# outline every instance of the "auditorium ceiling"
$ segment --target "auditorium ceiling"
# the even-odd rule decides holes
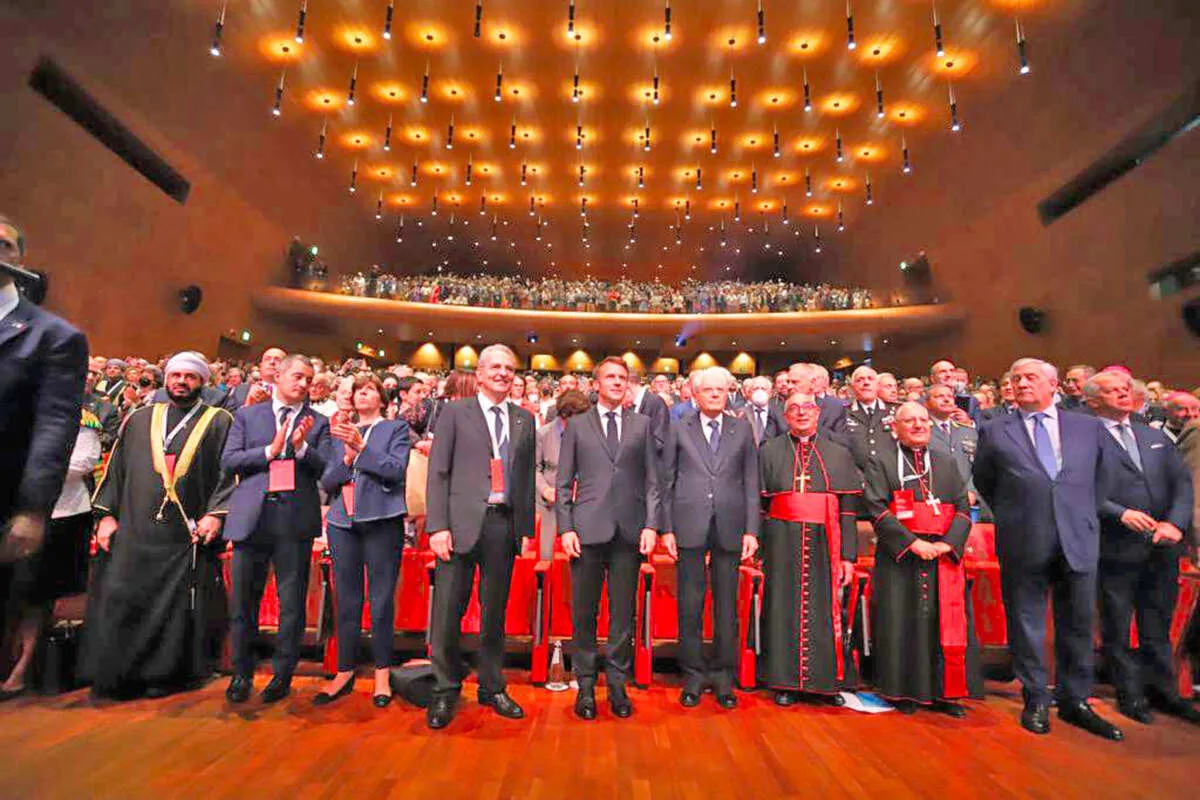
[[[313,162],[336,178],[328,195],[312,202],[358,206],[366,223],[386,228],[390,251],[381,263],[398,271],[437,270],[683,277],[807,277],[818,273],[822,254],[881,206],[906,202],[906,180],[972,135],[972,116],[1006,85],[1035,77],[1039,35],[1085,12],[1085,0],[674,0],[401,0],[193,0],[209,21],[205,30],[173,30],[181,58],[210,59],[239,76],[239,91],[261,97],[261,118],[230,120],[230,136],[242,125],[280,128],[278,157]]]

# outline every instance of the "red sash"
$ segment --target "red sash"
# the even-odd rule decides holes
[[[827,537],[831,572],[831,612],[837,680],[842,681],[844,676],[841,589],[840,585],[841,543],[839,507],[837,495],[832,493],[798,492],[792,491],[771,495],[767,516],[772,519],[790,522],[824,525]]]
[[[965,585],[966,577],[964,565],[948,556],[943,556],[937,560],[937,573],[939,600],[939,633],[943,659],[943,693],[946,700],[968,696],[965,659],[967,640],[967,627]],[[912,518],[900,522],[913,534],[941,538],[948,531],[956,513],[953,504],[942,503],[937,506],[940,513],[934,514],[928,503],[919,500],[914,505]],[[894,509],[889,504],[889,509],[894,515]]]

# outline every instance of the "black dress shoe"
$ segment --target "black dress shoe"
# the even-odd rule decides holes
[[[727,710],[736,708],[738,700],[735,694],[731,691],[725,692],[716,692],[715,697],[717,704],[722,708]]]
[[[1122,741],[1124,736],[1122,731],[1096,714],[1092,708],[1084,701],[1059,703],[1058,717],[1066,722],[1095,735],[1113,741]]]
[[[389,694],[373,694],[372,701],[373,705],[377,708],[386,708],[392,701],[393,695]]]
[[[478,704],[492,708],[497,715],[509,719],[521,719],[525,716],[522,708],[505,692],[490,694],[479,692],[478,697]]]
[[[334,693],[330,693],[323,691],[318,692],[312,699],[313,706],[322,706],[327,705],[350,694],[353,690],[355,679],[353,675],[343,686]]]
[[[272,704],[281,700],[288,696],[290,693],[291,678],[275,675],[270,681],[261,694],[261,699],[264,704]]]
[[[225,696],[228,702],[235,703],[243,703],[248,700],[253,689],[253,683],[250,676],[235,675],[231,680],[225,692]]]
[[[834,707],[845,707],[845,698],[839,693],[828,696],[828,704]]]
[[[774,695],[774,701],[777,706],[784,707],[789,707],[796,704],[799,698],[796,693],[784,691],[777,691]]]
[[[937,701],[932,705],[932,710],[936,712],[941,713],[956,719],[962,719],[967,716],[967,712],[965,708],[958,704],[946,701]]]
[[[590,688],[584,689],[582,688],[578,691],[574,705],[574,712],[579,719],[588,720],[594,720],[597,715],[597,711],[594,691]]]
[[[426,720],[429,728],[437,730],[447,727],[452,720],[456,712],[457,696],[439,695],[432,699],[426,713]]]
[[[1153,721],[1153,714],[1151,713],[1149,704],[1144,698],[1137,698],[1128,700],[1118,700],[1118,710],[1122,715],[1139,723],[1144,724],[1151,724]]]
[[[148,699],[161,699],[169,696],[177,691],[176,687],[165,684],[151,684],[146,686],[143,696]]]
[[[1048,703],[1042,702],[1027,702],[1020,717],[1022,727],[1029,731],[1039,735],[1049,733],[1050,728],[1049,707]]]
[[[1191,703],[1178,696],[1172,697],[1153,697],[1150,701],[1151,706],[1165,714],[1179,718],[1194,724],[1200,724],[1200,711]]]
[[[910,700],[897,700],[892,702],[892,704],[899,713],[906,715],[913,715],[917,710],[917,703]]]
[[[630,717],[633,713],[633,705],[624,688],[614,688],[610,687],[608,693],[608,699],[611,711],[618,718],[625,719]]]
[[[699,705],[701,698],[700,693],[696,691],[686,689],[681,692],[680,699],[680,705],[686,708],[693,708]]]

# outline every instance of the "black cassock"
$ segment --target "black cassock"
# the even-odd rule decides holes
[[[208,407],[203,406],[177,430],[187,413],[169,403],[163,403],[163,421],[152,431],[155,405],[135,411],[126,422],[93,501],[96,516],[114,515],[119,524],[108,554],[101,554],[89,597],[85,647],[85,674],[100,693],[119,695],[153,685],[182,685],[209,674],[218,651],[225,596],[217,558],[225,543],[219,538],[208,546],[193,546],[187,525],[178,506],[168,497],[153,455],[151,439],[176,431],[164,450],[163,464],[174,461],[175,489],[180,505],[194,523],[207,514],[223,515],[234,483],[221,475],[220,458],[232,418],[227,412],[216,408],[188,459],[185,449]]]
[[[868,462],[865,474],[865,502],[878,537],[871,597],[871,633],[874,682],[882,696],[921,702],[983,696],[983,681],[968,587],[961,561],[971,527],[966,486],[950,453],[937,446],[916,454],[891,440]],[[913,555],[909,549],[919,536],[913,532],[937,530],[942,534],[922,533],[918,538],[950,544],[953,553],[928,562]],[[913,516],[900,521],[892,505],[899,489],[913,492]],[[934,514],[928,500],[938,499],[939,513]],[[943,597],[943,586],[955,593]],[[899,470],[903,469],[906,480],[902,484]]]
[[[761,530],[761,553],[765,578],[762,656],[759,660],[759,681],[774,690],[835,693],[855,682],[853,664],[849,656],[840,586],[835,589],[834,561],[855,561],[857,548],[855,521],[861,487],[861,476],[848,449],[824,437],[804,442],[790,434],[767,440],[760,453],[760,475],[766,513]],[[837,541],[837,553],[830,553],[830,526]]]

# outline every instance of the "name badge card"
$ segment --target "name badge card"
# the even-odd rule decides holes
[[[342,485],[341,495],[346,516],[353,517],[355,512],[355,484],[353,482]]]
[[[274,459],[269,464],[269,477],[268,492],[274,492],[295,491],[295,459]]]
[[[174,454],[164,454],[164,457],[167,474],[168,479],[173,479],[175,470],[177,456]]]
[[[898,490],[893,492],[893,497],[894,515],[897,519],[902,520],[912,519],[914,515],[914,492],[911,490]]]
[[[505,484],[503,463],[501,459],[495,458],[490,460],[490,490],[492,494],[503,494],[505,491]]]

